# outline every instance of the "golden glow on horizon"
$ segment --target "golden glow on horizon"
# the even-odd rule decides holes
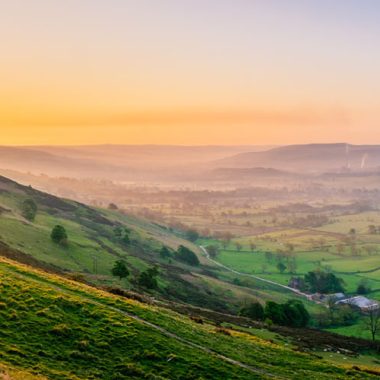
[[[326,6],[317,2],[248,2],[239,0],[219,3],[209,0],[174,1],[156,2],[145,0],[74,1],[38,0],[31,2],[10,0],[0,3],[0,44],[2,51],[0,74],[0,145],[45,144],[92,144],[107,143],[148,144],[276,144],[344,141],[354,143],[380,143],[379,127],[380,123],[380,78],[378,74],[380,59],[378,44],[380,29],[374,8],[380,7],[365,0],[352,9],[342,3]]]

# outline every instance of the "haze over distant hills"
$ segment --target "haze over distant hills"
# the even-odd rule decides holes
[[[15,170],[37,174],[44,173],[52,176],[89,177],[126,180],[130,178],[137,180],[146,175],[150,177],[160,169],[162,175],[165,170],[172,170],[176,168],[189,167],[214,161],[240,153],[264,150],[270,148],[263,146],[177,146],[155,145],[93,145],[89,146],[32,146],[18,147],[0,146],[0,169],[6,169]]]
[[[214,163],[215,167],[236,168],[241,168],[264,167],[292,171],[316,172],[337,171],[352,169],[355,170],[362,169],[377,168],[380,164],[380,145],[353,145],[342,143],[334,144],[320,144],[292,145],[274,148],[261,152],[257,152],[241,153],[234,156],[220,160]]]
[[[239,179],[239,177],[268,177],[289,176],[289,173],[305,174],[373,170],[380,168],[380,145],[353,145],[342,143],[335,144],[322,144],[292,145],[279,147],[261,146],[176,146],[154,145],[105,145],[83,146],[44,146],[22,147],[0,147],[0,169],[13,170],[38,174],[42,173],[54,177],[65,176],[75,178],[92,178],[128,181],[184,180],[189,178],[230,179]]]

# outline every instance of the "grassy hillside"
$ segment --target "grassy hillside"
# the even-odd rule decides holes
[[[206,379],[300,379],[361,379],[377,377],[375,369],[349,365],[337,366],[311,354],[296,352],[294,346],[278,342],[268,341],[266,336],[259,337],[253,333],[218,327],[208,323],[199,324],[172,311],[117,297],[75,282],[41,272],[5,259],[0,259],[0,316],[1,328],[0,353],[1,370],[9,373],[9,378],[19,379],[16,374],[27,372],[30,379],[43,379],[39,375],[52,379]]]
[[[148,291],[137,284],[137,280],[141,272],[155,265],[159,267],[158,289],[149,292],[165,298],[208,307],[216,310],[236,312],[244,301],[256,299],[284,300],[290,295],[275,287],[252,280],[240,287],[233,284],[235,277],[230,273],[207,262],[201,254],[198,247],[181,238],[163,226],[123,214],[118,211],[95,209],[76,202],[58,198],[18,184],[0,176],[0,244],[9,251],[8,257],[14,258],[20,261],[54,271],[67,273],[97,285],[119,287],[144,292]],[[174,258],[168,259],[161,258],[158,251],[164,245],[174,250],[180,245],[186,245],[197,254],[201,262],[200,266],[189,266]],[[64,226],[68,235],[68,243],[65,247],[54,243],[50,237],[51,229],[58,224]],[[115,261],[120,259],[125,260],[131,274],[127,279],[120,280],[110,274]],[[22,215],[22,203],[31,198],[39,207],[34,221],[27,221]],[[118,227],[129,232],[130,242],[127,246],[114,234]]]

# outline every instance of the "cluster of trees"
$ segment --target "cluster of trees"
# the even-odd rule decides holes
[[[147,289],[158,289],[158,283],[157,278],[159,274],[159,269],[155,266],[147,269],[141,272],[137,279],[137,284]],[[129,276],[130,274],[129,270],[128,270],[126,262],[123,260],[117,260],[114,265],[111,271],[112,275],[119,278],[121,280]]]
[[[323,328],[329,327],[348,326],[352,325],[356,323],[360,316],[358,311],[353,309],[350,305],[340,305],[336,304],[334,298],[329,303],[327,309],[315,315],[315,319],[318,327]]]
[[[182,245],[180,245],[176,251],[170,250],[167,246],[163,246],[159,251],[160,256],[164,259],[169,259],[174,258],[185,263],[193,266],[197,266],[200,264],[199,260],[197,256],[193,251],[186,247]]]
[[[368,233],[373,235],[378,234],[380,234],[380,226],[377,226],[372,224],[368,226]]]
[[[280,273],[284,273],[286,270],[290,273],[296,273],[297,268],[297,264],[296,257],[294,254],[294,249],[295,249],[294,245],[290,243],[286,243],[284,250],[279,251],[275,254],[269,251],[265,253],[265,259],[267,263],[272,264],[276,264],[276,268]],[[265,264],[263,268],[266,268]]]
[[[254,320],[271,322],[280,325],[294,327],[303,327],[307,326],[310,320],[310,316],[303,303],[298,300],[289,300],[282,304],[271,301],[267,301],[264,308],[259,302],[255,302],[243,307],[240,311],[240,315],[245,316]]]
[[[343,279],[339,278],[332,273],[320,270],[317,270],[306,273],[302,281],[300,281],[300,289],[304,291],[308,291],[312,293],[317,293],[327,294],[331,293],[344,292],[344,283]]]
[[[308,214],[307,216],[303,217],[294,217],[287,221],[286,225],[291,226],[302,228],[309,227],[319,227],[329,223],[329,219],[326,215],[314,214]]]
[[[129,246],[131,242],[130,236],[129,235],[131,231],[130,230],[126,228],[121,226],[118,226],[114,228],[114,232],[115,236],[119,241],[121,243],[126,246]]]

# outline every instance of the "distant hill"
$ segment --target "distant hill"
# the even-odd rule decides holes
[[[180,175],[191,171],[193,166],[230,156],[238,153],[263,150],[269,147],[241,146],[173,146],[151,145],[96,145],[92,146],[40,146],[18,147],[0,146],[0,169],[12,170],[37,174],[46,174],[52,176],[63,176],[77,178],[100,178],[116,180],[128,180],[135,181],[147,179],[161,180],[167,177]],[[182,167],[188,168],[185,172]]]
[[[351,169],[355,170],[372,168],[380,166],[380,145],[353,145],[341,143],[335,144],[320,144],[292,145],[275,148],[261,152],[240,153],[231,157],[213,162],[215,167],[232,168],[241,168],[264,167],[297,172],[302,171],[312,173],[335,171],[343,171]]]
[[[109,176],[116,178],[131,172],[131,168],[114,165],[98,160],[76,157],[71,157],[41,150],[34,148],[8,147],[0,146],[0,168],[5,169],[38,174],[42,173],[53,176],[81,177],[88,178],[95,177],[106,178]]]
[[[251,168],[218,168],[211,171],[207,173],[207,180],[221,180],[232,181],[251,180],[257,178],[273,178],[296,177],[297,174],[281,170],[271,168],[257,167]]]

